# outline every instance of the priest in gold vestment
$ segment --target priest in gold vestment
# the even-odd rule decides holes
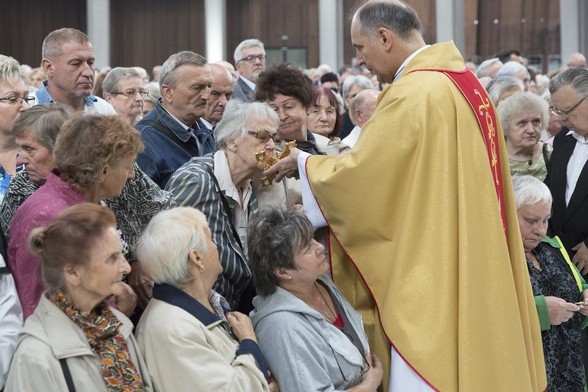
[[[383,391],[545,391],[546,385],[540,330],[527,270],[515,208],[503,135],[488,97],[479,83],[464,84],[449,77],[452,71],[463,78],[464,61],[452,42],[426,46],[420,33],[420,23],[414,10],[399,1],[368,1],[354,15],[350,34],[357,53],[357,60],[390,86],[381,93],[374,113],[364,127],[355,147],[348,155],[336,157],[309,156],[294,149],[290,156],[268,170],[267,174],[291,175],[297,164],[303,186],[307,187],[304,202],[305,211],[316,224],[325,223],[331,228],[330,251],[334,281],[351,303],[362,312],[372,349],[392,374],[386,374]]]

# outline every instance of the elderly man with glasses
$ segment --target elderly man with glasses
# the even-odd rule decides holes
[[[584,276],[588,276],[588,113],[588,68],[571,68],[556,75],[550,82],[551,103],[550,112],[560,118],[563,129],[554,137],[553,151],[548,169],[548,174],[545,180],[553,196],[552,215],[549,221],[548,235],[560,237],[573,262]],[[584,362],[588,365],[588,334],[583,330]]]
[[[239,73],[239,77],[233,86],[233,98],[239,99],[248,102],[252,101],[257,81],[260,73],[264,71],[266,67],[265,60],[266,56],[263,42],[256,39],[248,39],[241,42],[234,51],[235,70]]]
[[[583,68],[571,68],[559,74],[551,80],[549,88],[551,93],[551,113],[559,117],[564,129],[554,137],[554,148],[547,177],[545,181],[554,196],[552,216],[549,223],[550,235],[559,235],[564,245],[573,257],[573,261],[585,276],[588,272],[588,235],[588,170],[586,170],[588,158],[588,101],[588,70]]]
[[[140,120],[143,109],[144,102],[144,98],[148,93],[144,86],[141,76],[135,69],[131,68],[117,67],[109,71],[102,85],[104,98],[113,106],[118,115],[122,117],[129,125],[134,126],[138,120]]]

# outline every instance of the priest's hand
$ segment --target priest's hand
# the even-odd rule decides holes
[[[584,275],[588,273],[588,249],[583,241],[579,243],[571,249],[576,252],[572,260],[572,261],[577,267],[581,274]]]
[[[297,172],[297,159],[300,153],[300,150],[296,148],[291,148],[288,156],[281,159],[268,169],[263,174],[271,178],[275,174],[275,181],[281,181],[285,177],[290,177],[294,176]]]
[[[575,312],[580,310],[580,306],[573,303],[568,303],[563,299],[558,297],[550,296],[546,296],[545,298],[547,305],[550,321],[551,325],[559,325],[570,320],[573,316]]]

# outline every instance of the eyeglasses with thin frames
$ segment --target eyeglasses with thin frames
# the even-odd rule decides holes
[[[239,60],[239,62],[243,61],[248,62],[255,62],[253,61],[258,60],[262,61],[266,58],[265,54],[262,54],[258,55],[251,55],[244,57],[243,58]]]
[[[259,140],[265,143],[267,143],[271,137],[275,144],[279,144],[282,142],[282,138],[277,133],[272,135],[269,131],[263,130],[262,131],[258,131],[256,132],[252,131],[248,131],[247,133],[255,137]]]
[[[109,94],[116,95],[123,95],[127,97],[128,98],[133,98],[137,95],[135,94],[139,94],[143,97],[145,97],[149,94],[148,91],[144,90],[126,90],[128,91],[120,92],[112,92]]]
[[[567,110],[563,110],[557,109],[552,106],[549,108],[552,113],[558,116],[562,117],[566,117],[570,115],[586,98],[584,96],[583,98],[569,109]]]
[[[11,105],[20,105],[24,102],[26,102],[29,106],[31,102],[35,100],[35,98],[33,97],[25,96],[27,97],[19,96],[8,96],[10,97],[6,97],[0,98],[0,102],[6,102]]]

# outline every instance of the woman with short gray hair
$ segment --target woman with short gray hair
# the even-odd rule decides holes
[[[546,236],[548,219],[551,215],[552,196],[547,186],[535,177],[529,176],[514,176],[512,180],[519,225],[533,292],[542,332],[543,349],[546,367],[548,391],[583,391],[585,387],[585,375],[582,354],[582,342],[581,329],[587,326],[588,304],[588,286],[571,260],[559,238],[550,238]]]
[[[137,327],[137,339],[156,389],[160,391],[179,391],[186,390],[209,391],[267,391],[276,386],[275,382],[267,383],[268,371],[266,362],[257,345],[257,340],[249,317],[239,312],[231,312],[227,301],[212,288],[223,270],[205,215],[196,209],[188,207],[177,207],[157,214],[148,225],[139,242],[138,253],[144,270],[154,282],[153,297],[145,310]]]
[[[109,71],[104,80],[102,86],[104,99],[112,105],[119,116],[125,119],[128,124],[132,126],[142,118],[144,98],[148,93],[144,86],[140,74],[133,68],[116,67]]]
[[[549,112],[547,102],[535,94],[528,92],[512,94],[498,105],[497,112],[504,132],[511,175],[532,175],[543,181],[547,174],[547,167],[553,148],[540,140],[542,132],[546,128],[549,121]]]
[[[253,192],[251,181],[254,175],[263,173],[264,165],[257,161],[256,153],[263,152],[272,157],[278,140],[277,131],[280,122],[277,115],[266,103],[256,102],[247,103],[233,99],[228,103],[222,119],[216,126],[215,133],[218,149],[215,153],[193,158],[178,169],[171,177],[165,188],[170,191],[178,205],[198,208],[206,215],[211,228],[214,241],[219,248],[224,271],[219,280],[215,289],[228,300],[232,308],[248,313],[252,309],[251,302],[253,291],[250,284],[251,276],[247,255],[247,245],[246,229],[249,219],[257,210],[257,199]]]

